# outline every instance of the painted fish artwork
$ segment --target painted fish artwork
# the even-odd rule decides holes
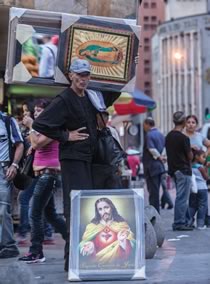
[[[123,53],[122,48],[119,47],[110,42],[92,40],[79,45],[77,49],[76,48],[76,53],[78,57],[90,61],[93,66],[109,67],[109,66],[121,64],[121,63],[123,59]]]

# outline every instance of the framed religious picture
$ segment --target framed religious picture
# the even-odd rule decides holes
[[[132,92],[134,87],[135,77],[135,70],[136,66],[135,59],[138,53],[138,48],[140,32],[139,27],[131,24],[128,20],[97,17],[79,17],[75,22],[70,14],[69,16],[61,19],[65,22],[65,31],[61,32],[61,39],[63,42],[65,48],[65,52],[59,58],[58,66],[61,72],[67,76],[71,62],[76,58],[87,59],[91,65],[91,79],[89,84],[89,88],[103,90],[123,91]],[[60,82],[60,78],[56,77],[55,80]]]
[[[120,280],[145,279],[145,274],[144,237],[144,194],[143,189],[125,189],[121,190],[72,190],[71,195],[70,250],[68,281],[103,280]]]

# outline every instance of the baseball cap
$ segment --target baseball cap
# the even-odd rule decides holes
[[[71,64],[69,70],[71,72],[79,73],[88,72],[90,73],[91,71],[91,67],[90,63],[86,60],[82,59],[74,59]]]
[[[176,123],[181,123],[185,121],[186,120],[186,116],[185,116],[184,112],[180,111],[178,111],[174,113],[173,116],[173,122]]]

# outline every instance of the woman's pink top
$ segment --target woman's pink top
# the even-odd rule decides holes
[[[59,149],[58,148],[59,144],[57,141],[53,141],[48,144],[40,149],[35,151],[34,159],[33,163],[33,167],[46,168],[56,168],[56,169],[60,168],[59,158],[58,157],[59,153]]]

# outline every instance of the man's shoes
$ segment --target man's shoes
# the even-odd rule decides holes
[[[23,261],[27,263],[40,263],[45,262],[46,259],[45,258],[43,254],[43,252],[42,252],[38,254],[30,253],[27,254],[22,257],[21,257],[17,260],[22,261]]]
[[[197,226],[198,231],[199,230],[203,230],[207,229],[207,226],[205,225],[203,226]]]
[[[0,257],[1,259],[6,258],[10,258],[17,257],[19,255],[19,251],[16,246],[11,246],[13,247],[5,247],[0,250]]]
[[[173,225],[173,231],[191,231],[195,228],[193,226],[185,225]]]

